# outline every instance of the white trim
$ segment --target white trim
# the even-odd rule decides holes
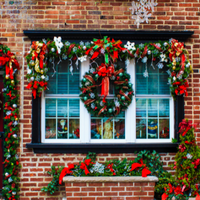
[[[90,140],[90,132],[91,122],[90,115],[85,107],[83,102],[80,99],[80,139],[81,143],[88,143]],[[87,58],[87,60],[82,63],[80,72],[81,76],[81,80],[82,78],[87,71],[88,73],[89,68],[89,64],[90,64],[89,58]]]
[[[125,131],[126,141],[129,142],[135,142],[136,138],[136,120],[134,120],[136,117],[136,105],[135,96],[134,94],[132,101],[132,102],[129,106],[125,113]],[[131,59],[133,60],[130,60],[129,65],[127,67],[127,73],[131,74],[130,75],[130,81],[133,85],[133,90],[135,93],[135,59]]]
[[[174,137],[174,103],[173,98],[169,95],[134,95],[132,102],[129,107],[125,113],[125,139],[91,139],[91,119],[90,115],[85,107],[83,102],[80,99],[80,139],[45,139],[45,99],[52,98],[60,99],[63,98],[75,98],[79,99],[79,94],[44,94],[43,92],[41,103],[41,130],[42,134],[41,138],[43,143],[58,143],[73,144],[77,143],[78,144],[89,143],[93,144],[106,143],[104,144],[111,143],[125,143],[129,144],[134,143],[145,143],[143,144],[150,143],[170,143]],[[170,139],[136,139],[136,98],[153,99],[169,99],[170,113],[169,119],[170,127]],[[130,81],[133,85],[134,94],[136,90],[136,83],[135,85],[136,79],[135,75],[136,73],[135,60],[131,60],[127,67],[127,71],[130,75]],[[82,79],[83,75],[89,70],[90,62],[88,58],[86,62],[81,63],[80,72],[80,79]]]

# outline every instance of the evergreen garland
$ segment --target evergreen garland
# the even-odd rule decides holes
[[[19,161],[19,157],[17,153],[17,148],[19,144],[19,137],[17,134],[19,130],[19,107],[18,109],[19,98],[18,91],[16,86],[18,82],[17,80],[16,73],[19,68],[19,65],[14,54],[10,52],[10,49],[6,46],[0,43],[0,64],[3,68],[4,72],[4,89],[2,90],[4,98],[4,103],[3,107],[4,111],[4,157],[5,159],[3,163],[4,165],[4,177],[3,184],[4,186],[2,191],[3,197],[7,200],[14,200],[19,198],[18,191],[19,193],[19,182],[18,171],[20,167]]]

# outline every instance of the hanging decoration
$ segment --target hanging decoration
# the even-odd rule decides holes
[[[187,89],[189,87],[188,78],[192,70],[189,60],[188,51],[185,49],[184,44],[174,39],[165,42],[161,41],[154,43],[151,42],[143,44],[135,44],[128,41],[124,46],[121,41],[112,40],[106,37],[100,40],[95,39],[90,42],[81,42],[78,44],[67,42],[69,41],[63,43],[61,38],[56,38],[55,36],[54,41],[49,40],[35,41],[32,44],[31,49],[27,56],[27,74],[26,76],[29,83],[27,88],[32,90],[34,98],[41,95],[42,92],[47,89],[48,85],[47,83],[49,78],[47,73],[51,64],[54,72],[53,77],[56,72],[55,66],[64,60],[68,59],[70,64],[70,70],[73,75],[73,70],[72,61],[76,63],[77,67],[79,62],[84,62],[88,56],[93,63],[101,55],[103,55],[105,59],[104,63],[107,69],[118,60],[124,60],[127,66],[130,59],[136,59],[136,63],[140,61],[146,64],[146,68],[143,74],[144,78],[148,78],[148,68],[156,68],[162,69],[165,65],[169,68],[167,72],[169,76],[168,81],[170,85],[171,93],[173,97],[180,95],[188,96]],[[147,65],[147,61],[151,61],[151,65]],[[108,80],[108,78],[105,78],[102,84]],[[125,78],[123,75],[120,81]],[[93,69],[96,73],[97,69]]]
[[[130,9],[133,16],[131,17],[136,21],[134,22],[137,26],[138,29],[141,22],[142,23],[146,21],[147,24],[148,22],[149,17],[151,17],[151,15],[150,11],[154,12],[154,7],[158,5],[158,3],[157,3],[153,0],[136,0],[139,2],[132,1],[132,7],[128,8]]]
[[[5,199],[6,200],[14,200],[19,198],[18,191],[19,193],[19,182],[18,171],[20,167],[19,162],[19,157],[17,153],[17,148],[19,144],[19,136],[17,135],[19,128],[18,123],[19,125],[19,110],[18,106],[19,96],[16,85],[18,83],[16,75],[17,70],[19,70],[19,64],[14,54],[10,52],[10,49],[2,44],[0,44],[0,66],[5,70],[4,77],[4,87],[2,91],[3,92],[4,100],[5,101],[3,106],[4,112],[4,151],[4,155],[5,159],[3,163],[4,165],[4,178],[3,183],[4,187],[3,188],[2,193]]]
[[[102,64],[93,71],[93,73],[89,72],[86,73],[81,81],[82,86],[81,87],[81,92],[80,97],[88,111],[90,113],[95,116],[104,117],[102,116],[113,117],[119,114],[122,110],[126,110],[131,103],[133,94],[132,85],[129,81],[130,80],[130,76],[125,69],[119,66],[115,67],[113,64],[109,65]],[[115,95],[114,99],[110,99],[106,98],[109,94],[109,82],[111,81],[114,83]],[[101,93],[102,99],[99,95],[98,88],[101,87]]]

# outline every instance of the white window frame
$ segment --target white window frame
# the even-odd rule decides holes
[[[76,143],[85,144],[114,143],[166,143],[170,143],[174,137],[174,101],[172,95],[156,95],[158,96],[152,95],[134,95],[131,103],[128,108],[125,112],[125,139],[90,139],[91,131],[91,119],[90,115],[85,107],[83,102],[80,99],[80,139],[45,139],[45,98],[73,98],[77,98],[77,95],[46,95],[49,97],[44,97],[44,91],[42,95],[41,106],[41,131],[42,143],[60,143],[71,144]],[[160,97],[170,99],[170,139],[137,139],[136,136],[136,98],[157,98]],[[134,94],[136,90],[135,85],[135,72],[136,74],[135,59],[131,59],[127,67],[127,71],[130,75],[130,81],[133,85]],[[81,79],[88,70],[89,72],[89,66],[90,62],[88,58],[85,62],[81,63],[80,70],[80,75]]]

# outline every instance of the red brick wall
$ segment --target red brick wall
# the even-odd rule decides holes
[[[108,182],[104,183],[65,183],[65,188],[67,200],[153,200],[154,198],[154,189],[155,183],[153,182],[134,183],[130,182],[117,182],[115,183],[111,182]]]
[[[129,8],[132,2],[128,0],[103,0],[102,5],[99,1],[85,0],[70,0],[66,1],[62,0],[13,0],[14,4],[10,5],[8,0],[0,0],[0,42],[9,46],[13,52],[15,52],[22,68],[19,77],[20,83],[19,87],[21,92],[20,105],[21,118],[20,123],[20,135],[21,139],[19,151],[22,168],[20,172],[21,183],[21,194],[20,196],[22,200],[28,200],[41,199],[39,200],[62,199],[65,195],[64,188],[51,197],[39,191],[41,187],[46,185],[52,179],[43,173],[49,169],[51,165],[66,165],[71,162],[77,162],[83,159],[84,155],[76,154],[34,154],[31,149],[26,149],[25,144],[31,142],[31,92],[25,88],[27,82],[23,75],[26,73],[26,63],[23,55],[28,52],[30,47],[30,41],[27,37],[23,35],[23,30],[30,29],[40,29],[47,30],[47,29],[64,30],[129,30],[133,31],[138,30],[169,30],[178,31],[189,30],[194,31],[194,35],[186,41],[187,50],[189,50],[191,62],[193,64],[194,72],[190,77],[189,82],[190,80],[189,96],[185,98],[185,117],[189,118],[195,123],[199,123],[200,109],[200,76],[199,72],[200,64],[200,11],[199,9],[200,5],[199,0],[158,0],[158,5],[148,24],[145,23],[140,25],[139,29],[134,25]],[[107,159],[122,157],[121,158],[127,157],[130,159],[134,157],[134,154],[101,154],[98,159],[103,162]],[[165,162],[165,167],[173,160],[174,154],[163,154],[162,158]],[[199,129],[196,132],[197,139],[200,144],[200,134]]]

